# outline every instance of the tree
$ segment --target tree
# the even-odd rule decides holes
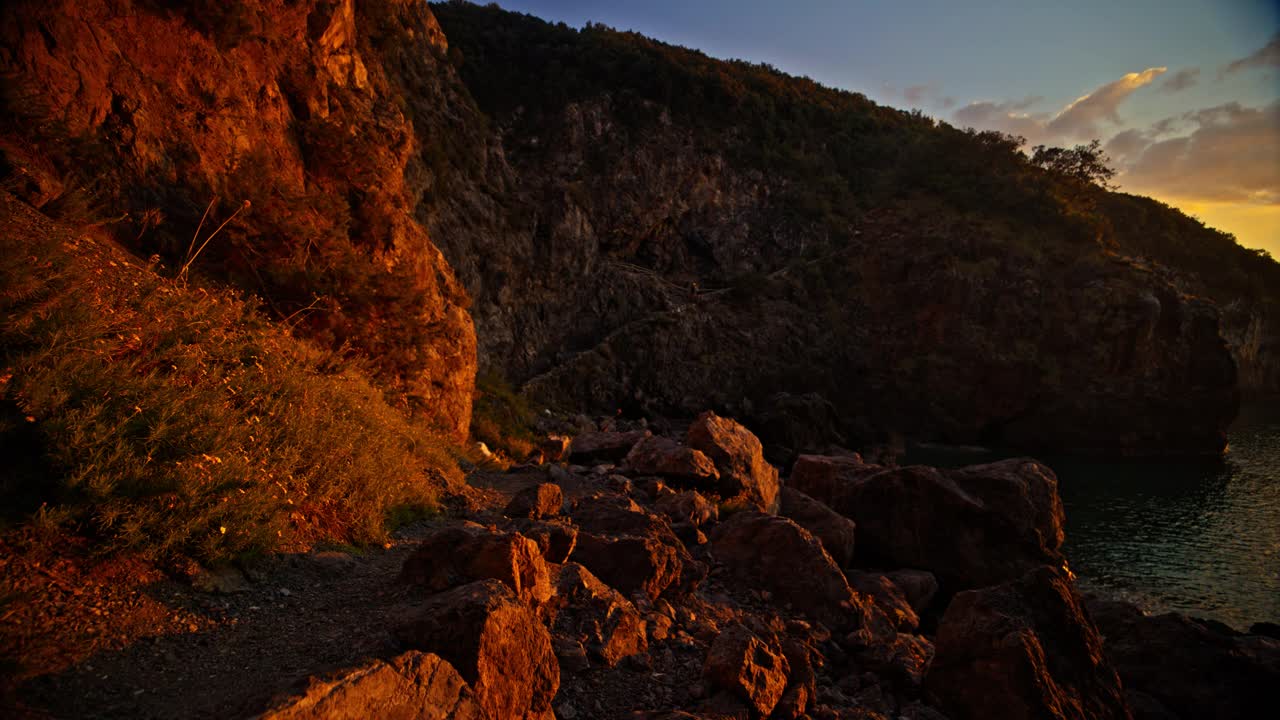
[[[1099,140],[1094,139],[1087,145],[1077,145],[1073,148],[1048,147],[1044,145],[1034,147],[1030,162],[1055,174],[1085,183],[1095,184],[1105,189],[1113,190],[1117,187],[1110,182],[1117,172],[1109,165],[1110,159],[1103,150]]]

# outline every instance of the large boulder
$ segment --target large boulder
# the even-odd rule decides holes
[[[633,476],[655,476],[664,478],[673,482],[701,487],[714,487],[720,475],[715,465],[703,452],[683,446],[668,438],[655,436],[643,439],[632,448],[623,461],[624,470]]]
[[[652,436],[648,429],[628,432],[619,432],[605,431],[584,433],[574,437],[570,445],[569,454],[570,462],[583,465],[593,465],[601,463],[616,463],[622,460],[638,442]]]
[[[844,575],[818,539],[790,519],[744,510],[717,526],[711,536],[711,551],[715,559],[726,567],[731,575],[753,589],[764,589],[774,594],[776,601],[789,604],[814,619],[834,628],[865,630],[874,637],[893,634],[888,621],[871,602],[851,589]]]
[[[623,536],[617,537],[583,532],[580,536],[570,559],[585,566],[610,586],[628,594],[642,592],[654,601],[668,589],[680,581],[684,568],[680,556],[672,546],[652,537]]]
[[[653,599],[675,584],[682,590],[692,590],[706,574],[706,566],[695,560],[664,518],[644,509],[625,497],[610,495],[599,495],[581,499],[573,508],[572,517],[582,531],[571,559],[584,565],[611,586],[628,593],[641,589]]]
[[[518,520],[515,524],[521,534],[533,541],[537,546],[545,561],[549,563],[564,563],[575,548],[579,531],[575,525],[562,521],[528,520]]]
[[[511,518],[527,518],[538,519],[559,516],[563,502],[563,496],[561,488],[553,483],[540,483],[529,487],[515,494],[503,511],[504,515]]]
[[[1011,720],[1047,719],[1096,720],[1131,718],[1118,675],[1104,657],[1101,636],[1093,625],[1070,579],[1061,571],[1045,565],[1004,584],[959,593],[953,599],[940,622],[936,638],[936,654],[926,676],[925,688],[955,720],[1001,717]]]
[[[1158,707],[1175,717],[1215,720],[1269,716],[1277,708],[1275,691],[1280,685],[1280,639],[1237,633],[1220,625],[1201,621],[1174,613],[1148,617],[1128,603],[1094,599],[1087,606],[1105,639],[1104,649],[1128,690],[1144,694],[1150,698],[1143,706]]]
[[[699,416],[689,427],[686,440],[689,447],[699,450],[712,460],[719,471],[719,486],[722,495],[741,499],[747,506],[772,514],[778,512],[779,494],[778,470],[765,460],[760,440],[746,428],[732,419],[720,417],[709,411]]]
[[[647,649],[647,628],[645,622],[631,602],[597,578],[585,567],[577,563],[568,563],[556,569],[554,583],[556,594],[552,604],[554,615],[553,629],[557,636],[562,635],[582,644],[594,658],[611,667],[626,657],[645,653]]]
[[[411,651],[387,661],[376,660],[328,679],[313,679],[303,695],[285,700],[261,716],[259,720],[356,720],[362,718],[383,718],[389,720],[489,720],[470,687],[450,664],[438,655]]]
[[[853,521],[829,508],[824,504],[791,487],[783,487],[780,494],[781,502],[779,514],[791,519],[821,540],[824,548],[841,568],[849,567],[853,560],[855,547],[856,525]]]
[[[481,579],[492,578],[503,582],[525,602],[545,602],[551,595],[548,569],[538,544],[518,533],[499,531],[472,524],[442,528],[427,536],[416,550],[406,559],[401,572],[401,579],[436,592]]]
[[[1017,459],[949,471],[923,466],[888,468],[858,463],[855,458],[820,458],[802,455],[792,473],[791,484],[856,522],[859,563],[887,567],[911,567],[933,572],[947,592],[1002,583],[1043,564],[1062,566],[1063,512],[1054,472],[1033,460]]]
[[[449,662],[472,687],[479,703],[489,718],[540,719],[548,714],[560,683],[559,665],[553,651],[550,634],[534,614],[502,582],[490,579],[472,583],[429,598],[415,619],[395,629],[394,635],[404,646],[438,654]]]
[[[901,591],[914,611],[919,615],[930,605],[939,589],[936,577],[930,572],[912,569],[901,569],[885,573],[886,577]]]
[[[714,689],[727,691],[746,703],[761,717],[768,717],[783,696],[787,687],[789,664],[780,647],[774,647],[741,625],[732,625],[722,630],[712,643],[703,666],[703,676]]]

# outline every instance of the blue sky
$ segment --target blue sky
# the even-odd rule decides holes
[[[1027,136],[1031,141],[1064,146],[1096,137],[1107,144],[1124,190],[1152,195],[1236,235],[1245,246],[1264,247],[1280,257],[1280,3],[1275,0],[1071,0],[992,0],[967,5],[939,0],[865,2],[858,0],[683,0],[610,2],[583,0],[504,0],[502,7],[577,26],[593,20],[720,56],[770,63],[789,73],[809,76],[829,86],[859,91],[884,104],[920,110],[956,125],[998,129]]]

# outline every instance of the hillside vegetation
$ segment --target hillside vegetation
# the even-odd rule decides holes
[[[4,193],[0,198],[0,437],[6,467],[0,475],[0,501],[7,523],[31,521],[36,529],[86,533],[102,553],[127,549],[155,559],[185,554],[207,562],[322,542],[361,544],[383,542],[391,525],[433,510],[444,492],[462,479],[448,442],[427,433],[385,402],[382,391],[341,355],[296,339],[234,293],[168,278],[102,238],[99,231],[57,226]]]

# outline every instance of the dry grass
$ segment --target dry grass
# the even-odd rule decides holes
[[[73,529],[91,536],[105,552],[126,549],[156,558],[182,553],[207,561],[322,541],[358,544],[383,542],[390,521],[402,521],[432,510],[443,487],[462,479],[449,444],[406,421],[364,375],[337,355],[297,340],[265,320],[245,301],[223,290],[183,286],[152,271],[104,240],[63,233],[8,197],[0,198],[0,433],[0,442],[16,460],[0,485],[12,522]]]

